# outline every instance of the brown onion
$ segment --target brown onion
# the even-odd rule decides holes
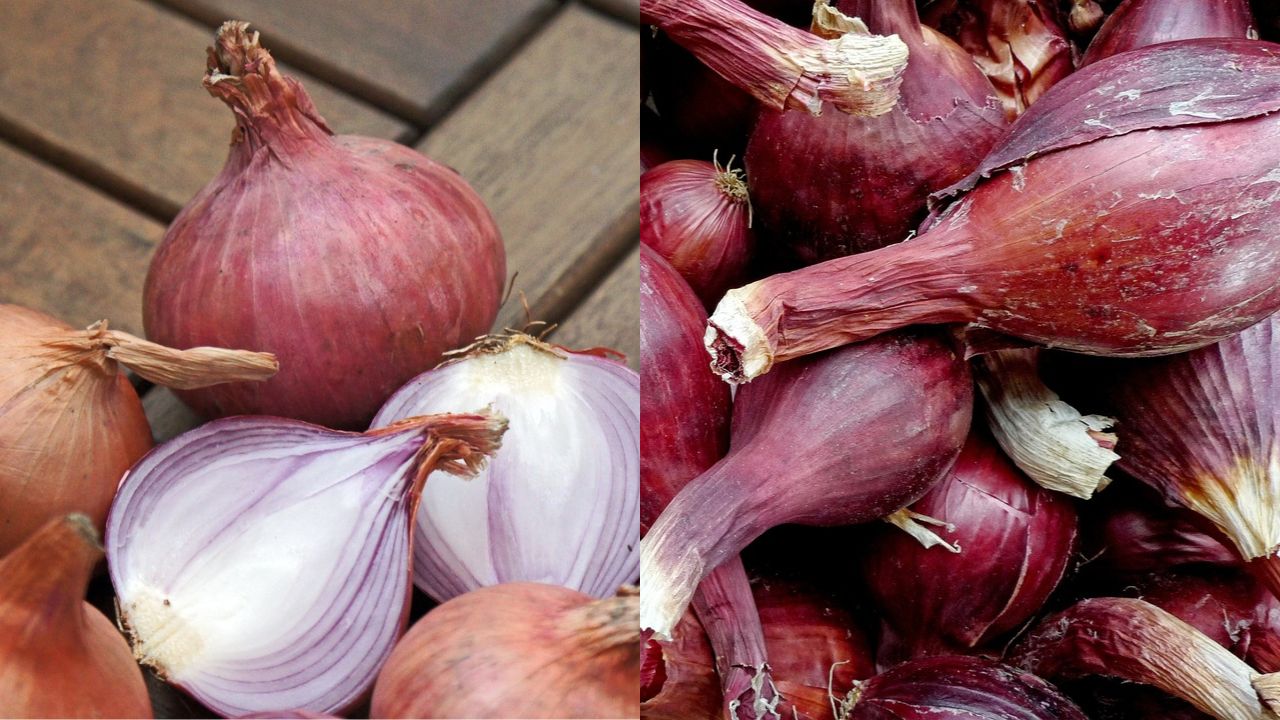
[[[896,102],[900,76],[907,63],[907,48],[899,38],[875,36],[856,28],[835,39],[823,39],[793,27],[750,8],[739,0],[640,0],[641,21],[656,26],[728,82],[748,92],[766,108],[820,113],[825,102],[842,112],[873,116],[888,112]]]
[[[832,111],[816,117],[801,113],[762,111],[752,132],[745,160],[762,242],[782,250],[804,265],[898,242],[925,217],[927,196],[967,176],[1005,131],[1005,122],[993,88],[965,51],[945,36],[920,24],[913,0],[841,0],[839,11],[864,20],[873,32],[900,36],[910,49],[910,60],[903,76],[900,98],[890,112],[876,117],[858,117]]]
[[[284,370],[269,382],[178,393],[202,415],[271,414],[344,429],[364,429],[380,405],[407,380],[436,364],[443,354],[487,332],[496,315],[505,278],[505,257],[498,229],[478,195],[454,172],[397,143],[380,139],[334,135],[296,79],[281,75],[246,23],[232,21],[221,26],[209,55],[205,89],[229,105],[237,120],[224,170],[194,197],[171,224],[152,261],[144,289],[144,319],[149,339],[176,347],[211,345],[269,350],[280,356]]]
[[[732,168],[732,157],[725,166],[696,160],[680,160],[662,164],[641,176],[641,241],[658,252],[681,274],[706,306],[712,307],[728,289],[741,283],[745,278],[754,243],[751,227],[751,206],[742,172]]]
[[[1247,0],[1125,0],[1107,17],[1079,63],[1083,66],[1116,54],[1159,43],[1186,39],[1223,37],[1256,39],[1257,34]]]
[[[967,365],[941,336],[926,332],[901,332],[789,364],[762,382],[741,388],[735,397],[731,447],[725,457],[679,491],[641,542],[641,625],[667,638],[701,580],[770,527],[788,523],[821,526],[852,524],[882,518],[919,498],[948,472],[964,441],[972,411],[972,387]]]
[[[1074,70],[1074,48],[1060,24],[1052,0],[944,0],[930,4],[923,14],[923,21],[954,40],[971,55],[978,66],[992,83],[1009,120],[1016,118],[1049,88]]]
[[[935,216],[921,235],[905,243],[772,277],[729,292],[712,315],[706,340],[717,370],[732,381],[750,380],[781,361],[874,336],[892,328],[924,323],[959,323],[1084,353],[1125,356],[1166,354],[1194,349],[1237,332],[1280,309],[1280,113],[1280,56],[1266,43],[1227,39],[1197,39],[1151,46],[1083,68],[1056,85],[1025,114],[971,177],[939,196],[958,198]],[[1223,155],[1221,148],[1251,148],[1251,152]]]
[[[153,382],[178,389],[241,380],[260,380],[271,376],[278,367],[272,355],[201,347],[179,352],[109,328],[105,320],[80,331],[44,314],[14,305],[0,305],[0,556],[11,551],[49,520],[74,512],[85,513],[100,532],[122,474],[152,446],[152,435],[139,397],[123,371],[122,365]]]
[[[647,637],[642,649],[640,679],[640,717],[644,720],[719,720],[723,717],[720,685],[711,649],[702,626],[692,612],[687,612],[673,631],[673,640],[665,642]]]
[[[860,556],[864,581],[879,610],[881,632],[876,664],[883,669],[918,657],[986,652],[999,656],[998,642],[1036,615],[1063,577],[1074,552],[1077,529],[1076,508],[1066,499],[1029,481],[1000,451],[985,433],[976,431],[970,435],[951,472],[911,507],[913,511],[946,523],[946,530],[938,532],[952,547],[923,548],[919,542],[894,528],[879,527]]]
[[[637,680],[640,670],[641,637],[637,619],[638,598],[634,589],[620,591],[616,597],[599,600],[571,589],[534,583],[506,583],[476,590],[446,601],[418,621],[399,642],[380,673],[373,694],[371,716],[391,718],[592,718],[635,717],[638,712]]]
[[[96,531],[88,516],[73,514],[51,520],[0,562],[0,717],[91,717],[152,718],[152,710],[143,677],[126,640],[107,617],[83,600],[94,568],[103,555]]]

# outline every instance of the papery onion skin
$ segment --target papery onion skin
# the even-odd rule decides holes
[[[111,621],[84,599],[89,581],[102,553],[93,524],[86,515],[74,514],[51,520],[0,561],[0,683],[0,717],[93,717],[152,718],[152,710],[145,683],[128,645]]]
[[[435,364],[444,353],[488,331],[497,313],[505,277],[505,257],[498,229],[479,196],[453,171],[394,141],[333,134],[297,81],[280,75],[245,23],[227,23],[220,29],[204,86],[232,107],[237,125],[226,166],[179,212],[153,258],[144,288],[144,320],[148,338],[176,347],[214,345],[272,351],[280,357],[283,371],[267,383],[181,392],[180,397],[202,415],[271,414],[347,429],[363,429],[383,401],[405,381]]]
[[[948,476],[910,507],[913,511],[949,524],[937,532],[960,552],[940,547],[924,548],[917,540],[890,526],[879,527],[860,555],[862,576],[882,620],[877,663],[881,670],[911,659],[930,656],[985,653],[1000,655],[999,641],[1023,625],[1039,611],[1063,577],[1073,557],[1077,532],[1076,510],[1067,498],[1033,484],[1004,456],[985,432],[973,431]]]
[[[1061,81],[1029,109],[971,177],[938,197],[960,195],[912,241],[769,278],[729,292],[712,315],[706,340],[716,369],[731,381],[750,380],[776,363],[911,324],[960,323],[1082,353],[1122,356],[1156,355],[1187,351],[1232,335],[1280,308],[1280,204],[1274,201],[1280,182],[1280,78],[1280,58],[1268,44],[1242,40],[1200,39],[1151,46],[1093,64]],[[1223,160],[1219,148],[1257,148]]]
[[[944,656],[912,661],[888,670],[855,688],[848,698],[853,703],[847,720],[967,720],[971,718],[987,718],[1005,720],[1086,720],[1085,715],[1052,685],[1036,676],[990,660],[968,657],[948,657]]]
[[[923,21],[955,41],[971,55],[978,66],[991,82],[1004,108],[1007,119],[1014,120],[1054,84],[1075,70],[1073,47],[1058,19],[1058,14],[1053,6],[1057,0],[943,0],[930,4],[922,13]]]
[[[1125,0],[1108,17],[1090,43],[1080,62],[1084,66],[1117,54],[1153,44],[1187,39],[1227,37],[1256,39],[1256,32],[1248,0]]]
[[[604,598],[638,577],[640,384],[638,373],[612,359],[557,348],[523,333],[485,338],[438,367],[414,378],[389,398],[373,420],[372,428],[386,427],[408,417],[480,407],[495,407],[512,423],[501,449],[476,477],[460,478],[438,474],[426,483],[415,523],[414,584],[439,602],[483,586],[518,581],[558,584]]]
[[[637,716],[641,645],[634,594],[598,600],[566,588],[532,583],[508,583],[476,590],[441,604],[416,623],[398,644],[380,674],[372,697],[371,716],[390,718],[620,718]]]
[[[646,638],[642,651],[640,704],[640,717],[644,720],[721,720],[723,716],[720,682],[716,672],[715,661],[703,627],[692,612],[687,612],[675,628],[672,641],[667,642]]]
[[[282,708],[337,715],[357,705],[366,695],[406,623],[409,611],[413,518],[426,476],[435,468],[461,475],[473,475],[499,447],[507,421],[492,412],[423,416],[362,434],[336,431],[293,420],[259,417],[224,418],[202,425],[152,450],[126,474],[108,519],[106,541],[108,565],[120,618],[140,661],[214,711],[227,717]]]
[[[952,464],[966,436],[972,411],[972,383],[967,366],[945,339],[927,332],[901,332],[782,367],[776,379],[742,388],[735,398],[731,449],[724,459],[679,491],[641,543],[642,624],[664,638],[684,610],[698,581],[770,527],[787,523],[824,526],[850,524],[878,519],[912,502],[940,480]]]
[[[945,36],[921,25],[911,0],[843,0],[837,7],[847,15],[860,17],[873,32],[902,36],[911,52],[897,104],[888,113],[874,117],[858,117],[830,111],[819,116],[764,110],[756,120],[745,159],[762,244],[776,248],[803,265],[898,243],[925,217],[927,196],[967,176],[1005,131],[1005,121],[993,88],[965,51]]]
[[[1256,671],[1199,631],[1168,612],[1141,600],[1125,598],[1096,598],[1084,600],[1062,612],[1045,619],[1017,642],[1009,654],[1010,663],[1051,679],[1102,675],[1152,685],[1187,701],[1201,711],[1221,720],[1274,717],[1264,706],[1252,684]]]
[[[712,307],[727,290],[745,280],[755,241],[751,226],[751,209],[747,186],[742,180],[741,173],[730,166],[696,160],[679,160],[660,165],[643,174],[640,181],[641,242],[658,251],[692,287],[705,306]]]

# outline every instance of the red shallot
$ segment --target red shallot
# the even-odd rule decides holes
[[[504,582],[525,581],[563,585],[599,598],[612,595],[621,584],[634,583],[638,577],[640,377],[618,361],[588,353],[572,352],[521,333],[482,338],[464,350],[452,352],[448,361],[410,381],[390,398],[374,418],[372,428],[382,428],[409,417],[492,406],[511,422],[501,449],[474,478],[437,473],[425,485],[417,515],[414,554],[414,584],[440,602],[477,588]]]
[[[681,274],[706,306],[713,307],[726,291],[744,281],[754,245],[750,201],[741,170],[733,169],[732,157],[724,167],[715,161],[680,160],[662,164],[643,174],[640,181],[641,241],[658,252]]]
[[[1157,355],[1191,350],[1236,333],[1280,308],[1280,115],[1280,55],[1267,43],[1228,39],[1198,39],[1150,46],[1085,67],[1056,85],[1025,113],[972,176],[937,197],[955,197],[912,241],[768,278],[729,292],[712,315],[706,339],[716,370],[732,381],[751,380],[780,362],[912,324],[958,323],[1080,352],[1107,355]],[[1223,148],[1250,148],[1250,152],[1224,154]]]
[[[640,671],[641,634],[637,622],[637,599],[634,588],[623,588],[616,597],[598,600],[566,588],[532,583],[507,583],[476,590],[448,601],[421,618],[398,644],[379,675],[373,696],[371,716],[382,718],[629,718],[638,715],[637,677]]]
[[[861,553],[863,579],[879,611],[881,630],[876,664],[883,669],[919,657],[986,652],[999,656],[999,642],[1034,616],[1061,580],[1073,556],[1077,530],[1076,510],[1066,498],[1029,482],[982,432],[972,432],[950,473],[913,506],[912,510],[947,524],[940,534],[952,548],[925,548],[910,537],[890,527],[876,528],[874,538]]]
[[[151,718],[152,710],[143,678],[126,642],[109,619],[83,599],[102,550],[92,521],[85,515],[73,514],[51,520],[0,561],[0,716],[8,718],[85,717]]]
[[[1257,34],[1247,0],[1124,0],[1107,18],[1089,45],[1080,64],[1084,66],[1113,55],[1154,44],[1185,39],[1227,37],[1257,39]]]
[[[829,112],[817,117],[801,113],[762,110],[753,130],[745,158],[755,215],[759,221],[762,243],[780,249],[805,265],[898,242],[925,217],[927,196],[967,176],[1005,131],[1005,121],[993,88],[965,51],[945,36],[920,24],[913,0],[841,0],[839,11],[861,18],[873,32],[899,35],[911,50],[898,101],[890,112],[871,118]]]
[[[204,416],[269,413],[347,429],[363,429],[384,400],[407,380],[438,362],[444,353],[488,331],[498,310],[505,278],[505,255],[497,226],[478,195],[455,172],[399,144],[386,140],[333,134],[298,81],[281,74],[246,22],[223,23],[209,52],[204,87],[230,107],[237,121],[224,170],[194,197],[171,224],[152,261],[144,289],[144,319],[148,338],[177,348],[210,345],[272,351],[281,358],[283,370],[269,382],[179,392],[180,397]]]
[[[409,609],[413,520],[426,476],[435,469],[472,476],[497,449],[507,421],[491,414],[423,416],[359,435],[278,418],[236,417],[210,422],[153,450],[126,474],[107,523],[106,554],[121,623],[130,636],[137,659],[223,716],[291,710],[339,714],[365,696],[406,622]]]
[[[644,720],[723,720],[721,690],[711,649],[702,626],[692,612],[687,612],[673,631],[673,640],[666,642],[647,637],[642,650],[640,678],[640,717]]]
[[[126,470],[152,446],[152,435],[138,395],[122,370],[128,368],[149,381],[177,388],[194,388],[217,383],[268,379],[279,367],[272,355],[214,348],[170,349],[110,328],[105,320],[80,331],[44,314],[13,305],[0,305],[0,557],[11,551],[48,521],[74,511],[88,515],[96,528],[102,528],[120,479]]]
[[[741,388],[735,398],[731,449],[724,458],[678,492],[641,543],[641,626],[666,639],[686,608],[699,581],[770,527],[786,523],[824,526],[861,523],[886,516],[919,498],[949,470],[967,434],[972,408],[972,390],[967,365],[942,337],[924,332],[902,332],[787,365],[764,382]]]

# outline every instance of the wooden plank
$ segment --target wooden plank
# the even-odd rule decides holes
[[[162,443],[202,424],[204,420],[179,400],[172,391],[165,387],[157,386],[150,389],[142,398],[144,410],[152,429],[153,437],[157,443]]]
[[[5,178],[0,197],[0,302],[20,304],[55,316],[75,326],[84,326],[107,317],[114,327],[141,335],[141,290],[151,250],[163,233],[164,226],[0,142],[0,177]]]
[[[139,0],[10,0],[4,3],[4,20],[0,24],[0,127],[29,146],[52,147],[73,171],[84,164],[107,185],[118,183],[150,196],[147,210],[168,218],[222,168],[233,123],[231,112],[201,87],[206,50],[214,31]],[[392,138],[407,130],[404,124],[300,74],[319,109],[337,131]]]
[[[247,20],[263,33],[264,42],[276,55],[342,89],[412,121],[426,125],[439,117],[456,98],[511,53],[523,38],[549,17],[557,5],[551,0],[470,0],[466,2],[430,2],[399,0],[363,0],[357,4],[345,0],[159,0],[208,25],[232,18]]]
[[[536,319],[557,321],[625,254],[637,236],[639,119],[635,107],[638,90],[638,35],[635,30],[573,4],[565,8],[518,56],[488,81],[419,145],[429,155],[455,168],[476,187],[496,217],[506,242],[509,272],[518,272],[517,288],[527,293]],[[500,313],[498,327],[523,322],[523,310],[513,301]],[[599,268],[599,273],[574,272],[576,268]]]
[[[580,307],[574,310],[553,333],[550,339],[556,343],[575,349],[605,347],[622,352],[627,358],[627,364],[638,371],[640,358],[639,319],[639,250],[637,245],[636,249],[595,288]]]
[[[641,23],[639,5],[638,0],[584,0],[590,5],[595,7],[603,12],[607,13],[627,22],[639,25]]]

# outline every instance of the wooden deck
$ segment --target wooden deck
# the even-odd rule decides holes
[[[222,167],[233,122],[230,112],[201,88],[206,49],[219,22],[234,18],[252,21],[285,71],[300,78],[335,131],[395,139],[457,169],[478,190],[496,217],[506,242],[508,263],[536,318],[561,324],[553,338],[569,346],[613,346],[638,364],[638,8],[633,0],[110,0],[4,0],[0,10],[0,301],[30,306],[82,327],[105,317],[116,327],[141,335],[141,287],[152,251],[179,208]],[[166,439],[200,422],[165,390],[152,388],[143,397],[158,440]],[[157,717],[182,716],[200,712],[169,692],[156,693]],[[514,301],[502,311],[498,326],[520,322],[525,311]]]

